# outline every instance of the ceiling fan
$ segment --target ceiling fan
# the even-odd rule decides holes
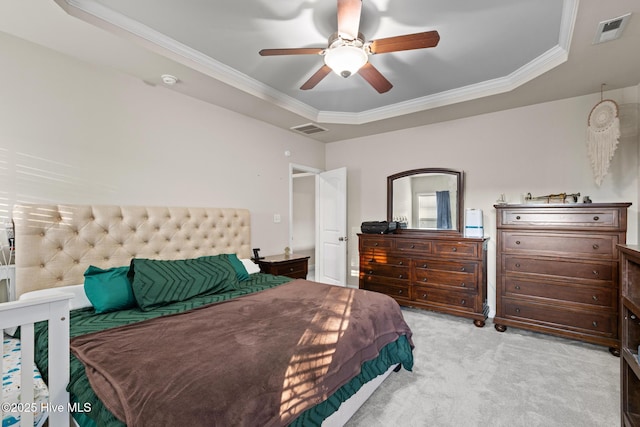
[[[330,37],[326,48],[299,48],[263,49],[258,53],[262,56],[293,55],[315,54],[324,56],[324,65],[303,84],[300,89],[305,90],[311,89],[332,71],[346,78],[358,72],[370,85],[380,93],[384,93],[390,90],[393,86],[368,60],[369,55],[409,50],[435,47],[438,43],[440,38],[437,31],[431,31],[379,39],[366,42],[363,36],[359,31],[362,4],[362,0],[337,0],[337,23],[338,31]]]

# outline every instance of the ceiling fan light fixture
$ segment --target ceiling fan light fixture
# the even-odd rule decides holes
[[[349,45],[343,45],[336,47],[327,49],[324,58],[325,64],[337,74],[345,78],[353,74],[357,73],[360,68],[368,62],[368,56],[363,48]]]

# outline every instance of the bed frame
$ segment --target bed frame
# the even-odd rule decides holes
[[[54,368],[49,370],[48,386],[49,396],[49,408],[48,415],[49,425],[53,427],[69,425],[67,406],[70,398],[66,390],[66,386],[69,381],[69,346],[59,344],[69,342],[69,300],[73,295],[61,293],[56,296],[4,303],[0,305],[0,330],[8,329],[20,326],[21,346],[21,361],[22,371],[20,388],[21,392],[21,402],[33,402],[34,379],[30,368],[25,371],[30,374],[26,376],[24,367],[32,367],[34,362],[34,323],[42,321],[48,322],[49,355],[49,365]],[[33,413],[27,411],[20,414],[20,425],[32,427],[34,423]],[[2,346],[0,346],[0,372],[2,372]],[[2,389],[0,386],[0,401],[4,401],[2,397]],[[0,413],[0,419],[4,413]]]
[[[84,271],[91,265],[103,268],[128,265],[133,258],[163,259],[167,260],[193,258],[224,253],[236,253],[239,258],[251,258],[251,243],[250,212],[245,209],[86,205],[16,205],[13,212],[16,240],[16,291],[17,297],[26,292],[84,283]],[[391,371],[371,381],[355,395],[341,406],[339,410],[325,421],[325,425],[340,426],[348,420]],[[64,323],[65,335],[56,335],[49,340],[51,372],[67,372],[65,385],[68,380],[68,323]],[[53,365],[63,359],[67,365]],[[58,427],[54,421],[51,427]],[[52,360],[51,354],[58,355]]]

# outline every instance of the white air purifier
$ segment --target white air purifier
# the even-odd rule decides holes
[[[465,228],[464,233],[465,237],[484,237],[483,220],[483,213],[481,209],[465,209]]]

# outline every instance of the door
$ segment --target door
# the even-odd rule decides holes
[[[324,283],[342,286],[346,286],[347,280],[347,212],[346,186],[347,172],[346,167],[319,173],[316,178],[317,200],[316,204],[318,229],[316,248],[316,273],[315,280]]]

